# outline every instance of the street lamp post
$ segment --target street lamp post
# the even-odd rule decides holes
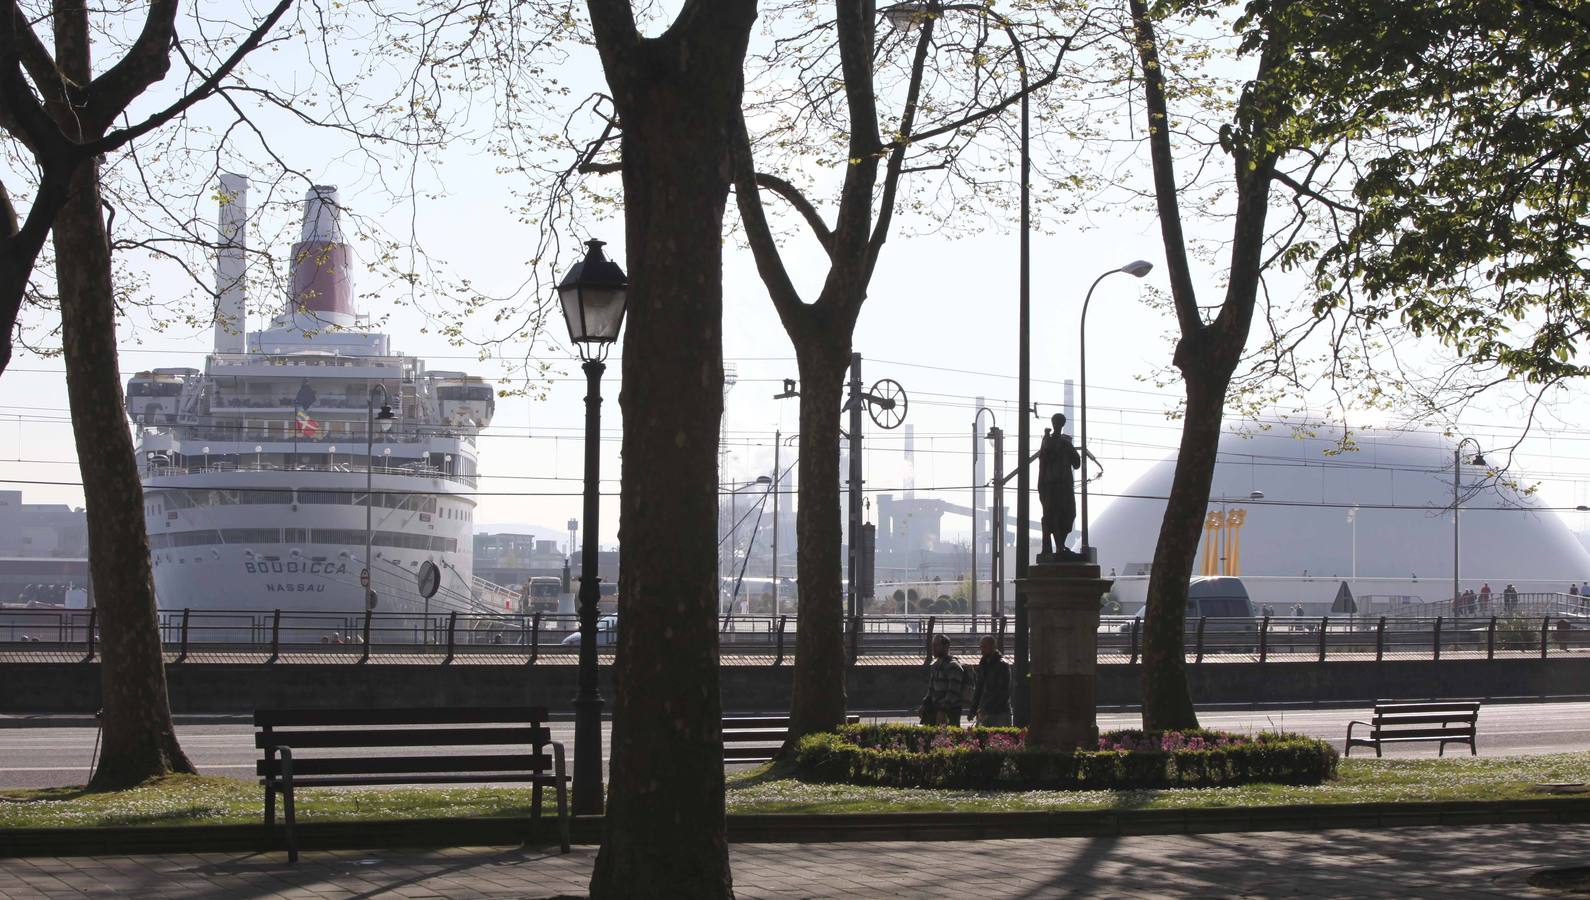
[[[1146,276],[1152,269],[1152,264],[1143,260],[1136,260],[1121,267],[1104,272],[1091,285],[1086,295],[1080,318],[1079,334],[1080,414],[1079,430],[1080,446],[1083,469],[1080,490],[1080,551],[1089,562],[1095,561],[1089,538],[1089,486],[1088,461],[1091,457],[1088,444],[1088,415],[1086,349],[1086,332],[1087,314],[1094,290],[1109,274],[1126,273],[1140,279]]]
[[[1453,567],[1452,584],[1454,609],[1456,611],[1460,594],[1460,532],[1459,521],[1462,454],[1464,446],[1472,444],[1476,453],[1469,463],[1475,466],[1487,466],[1482,450],[1474,438],[1463,438],[1453,450]]]
[[[601,770],[601,722],[604,703],[598,688],[597,615],[600,592],[597,568],[599,521],[600,382],[605,369],[605,358],[620,332],[626,308],[627,280],[621,268],[602,253],[602,241],[588,240],[586,257],[569,271],[557,289],[572,343],[577,346],[587,380],[583,507],[584,523],[578,609],[580,639],[577,695],[574,701],[576,717],[573,786],[573,812],[580,815],[601,815],[605,806]]]
[[[396,417],[389,404],[389,397],[384,384],[378,383],[369,390],[367,398],[366,510],[366,536],[362,583],[366,610],[372,610],[375,605],[375,594],[373,588],[373,471],[374,467],[373,438],[379,421],[382,434],[389,432]],[[375,409],[375,398],[378,392],[380,397],[380,409],[378,414]]]
[[[978,513],[979,484],[977,475],[979,468],[981,436],[979,432],[980,420],[983,413],[988,413],[992,425],[997,428],[997,420],[993,411],[986,407],[980,407],[975,414],[972,429],[972,487],[971,508],[972,512],[971,569],[971,611],[975,615],[977,611],[978,589],[978,546],[980,539],[977,517]],[[991,548],[991,560],[995,551]],[[991,607],[994,598],[991,593]]]
[[[1356,504],[1347,511],[1347,521],[1351,529],[1351,583],[1353,591],[1356,597],[1357,587],[1356,581],[1357,569],[1356,523],[1360,508]]]
[[[1031,406],[1030,325],[1030,115],[1028,69],[1023,48],[1009,19],[987,6],[956,6],[956,10],[973,12],[993,20],[1006,34],[1016,59],[1020,85],[1019,244],[1018,363],[1018,467],[1016,471],[1017,498],[1016,505],[1017,532],[1015,576],[1018,584],[1026,577],[1030,554],[1030,521],[1029,473],[1031,430],[1029,418]],[[1014,605],[1014,648],[1012,697],[1013,721],[1016,726],[1026,726],[1028,713],[1028,618],[1025,595],[1018,589]],[[938,0],[908,0],[880,10],[896,28],[913,28],[924,18],[941,14],[947,8]]]

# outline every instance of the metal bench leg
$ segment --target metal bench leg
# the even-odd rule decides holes
[[[540,826],[542,815],[542,808],[543,786],[537,781],[532,787],[531,826],[529,837],[530,841],[534,842],[540,834]]]
[[[1382,745],[1378,738],[1375,742],[1375,747],[1376,755],[1377,759],[1382,757]]]
[[[561,851],[565,854],[571,853],[571,832],[569,811],[567,797],[567,780],[565,774],[565,764],[564,751],[561,744],[553,744],[554,752],[557,802],[560,828]]]
[[[295,802],[292,769],[292,758],[290,750],[284,747],[280,749],[282,754],[281,769],[283,785],[282,790],[288,859],[289,863],[297,863],[299,855],[295,829]]]

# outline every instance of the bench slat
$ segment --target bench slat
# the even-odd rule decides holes
[[[255,733],[255,747],[282,746],[293,748],[344,748],[422,746],[459,746],[501,744],[537,745],[551,742],[551,731],[545,727],[523,726],[490,728],[436,728],[365,730],[328,729],[311,731],[297,730],[279,730],[259,731]]]
[[[1467,728],[1455,729],[1401,729],[1389,731],[1381,730],[1371,730],[1371,739],[1376,739],[1384,741],[1396,739],[1408,740],[1458,737],[1465,740],[1474,735],[1474,730]]]
[[[1451,711],[1478,712],[1481,707],[1479,702],[1423,703],[1382,703],[1376,702],[1374,711],[1378,715],[1383,714],[1441,712]]]
[[[447,774],[398,776],[313,776],[300,779],[295,772],[295,788],[369,786],[419,784],[465,784],[493,782],[555,785],[559,779],[553,774],[508,773],[486,777],[463,774]],[[566,782],[570,779],[566,774],[562,779]]]
[[[295,778],[299,775],[334,775],[471,772],[522,772],[543,771],[551,767],[550,757],[545,754],[517,754],[513,755],[451,755],[372,757],[329,757],[302,759],[294,758],[292,766]],[[256,774],[278,776],[282,772],[280,758],[257,761]]]
[[[1478,719],[1476,714],[1449,714],[1418,715],[1408,714],[1390,716],[1378,715],[1373,717],[1373,724],[1381,726],[1392,725],[1438,723],[1465,723],[1472,724]]]
[[[429,707],[407,708],[356,708],[352,709],[314,708],[257,709],[254,714],[255,727],[315,726],[324,727],[385,725],[502,724],[514,723],[541,724],[548,720],[547,707],[516,706],[512,707]]]

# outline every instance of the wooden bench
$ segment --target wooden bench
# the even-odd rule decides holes
[[[264,753],[256,768],[264,790],[264,821],[267,829],[274,829],[276,794],[282,795],[289,862],[299,858],[295,827],[295,789],[305,787],[478,783],[527,783],[532,786],[531,837],[541,818],[542,788],[550,786],[556,791],[560,841],[564,854],[571,849],[564,746],[551,740],[545,707],[503,707],[499,708],[263,709],[254,711],[255,745]],[[491,748],[491,752],[431,755],[420,751],[443,747]],[[398,749],[391,755],[347,754],[347,749]],[[305,751],[334,750],[334,754],[306,756]]]
[[[1355,721],[1349,723],[1345,751],[1348,757],[1354,746],[1374,747],[1377,757],[1382,756],[1381,744],[1391,742],[1440,741],[1438,755],[1444,755],[1445,743],[1466,743],[1471,747],[1471,755],[1477,755],[1477,718],[1481,704],[1477,701],[1414,703],[1410,702],[1377,701],[1371,722]],[[1368,737],[1353,737],[1354,725],[1362,725],[1370,729]]]
[[[722,721],[724,759],[725,763],[756,763],[769,761],[788,738],[789,720],[788,716],[763,716],[759,717],[725,717]],[[860,719],[859,715],[850,715],[846,717],[847,724],[858,724]]]

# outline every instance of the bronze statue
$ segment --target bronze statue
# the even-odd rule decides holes
[[[1052,418],[1053,429],[1046,429],[1036,456],[1039,464],[1038,490],[1042,511],[1041,519],[1043,548],[1039,561],[1082,558],[1065,547],[1065,541],[1073,529],[1076,516],[1075,485],[1073,471],[1082,467],[1082,459],[1070,436],[1062,432],[1067,418],[1058,412]]]

